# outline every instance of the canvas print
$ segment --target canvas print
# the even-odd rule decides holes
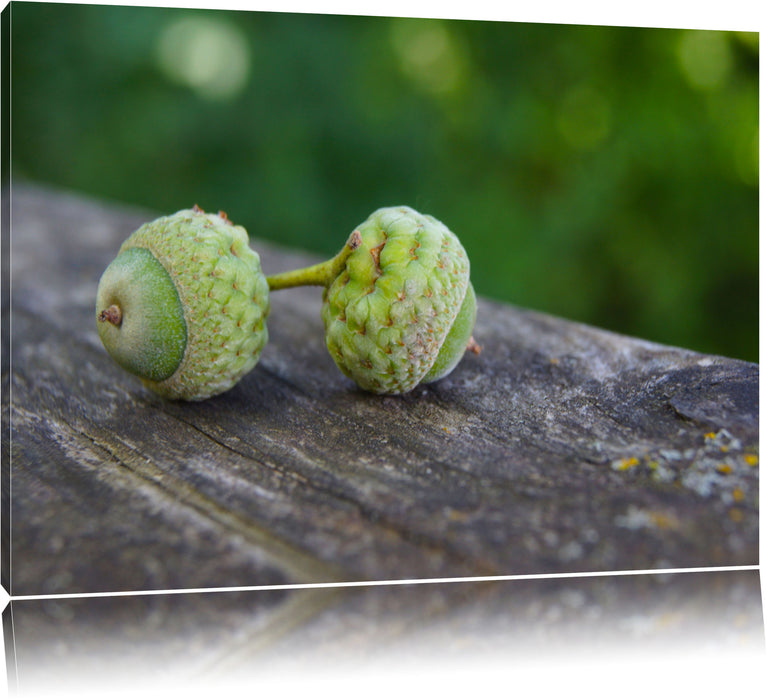
[[[3,587],[17,597],[541,577],[759,566],[759,33],[745,31],[278,12],[13,2],[3,11],[7,155],[3,163]],[[745,576],[742,590],[758,598],[758,577]],[[604,599],[598,588],[581,599]]]

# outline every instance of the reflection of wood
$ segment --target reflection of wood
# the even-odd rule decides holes
[[[35,188],[14,187],[12,207],[12,377],[5,373],[3,399],[11,401],[12,594],[228,586],[324,581],[756,564],[758,555],[758,365],[648,343],[481,299],[475,334],[482,353],[468,355],[449,377],[402,397],[379,397],[360,392],[338,372],[323,343],[319,290],[307,288],[274,292],[269,326],[270,340],[256,369],[227,394],[196,404],[168,403],[151,394],[110,360],[95,335],[94,300],[97,280],[127,235],[152,215]],[[316,261],[254,240],[265,273],[276,273]],[[335,252],[349,232],[330,242]]]
[[[451,666],[453,686],[462,670],[487,663],[489,669],[516,672],[520,666],[532,667],[538,662],[600,663],[606,679],[612,672],[612,659],[664,669],[681,658],[682,669],[691,673],[693,659],[701,666],[687,681],[693,684],[713,678],[716,658],[725,670],[721,675],[737,686],[754,681],[749,672],[730,676],[730,659],[740,671],[742,662],[762,658],[764,635],[758,571],[731,570],[660,575],[591,576],[553,579],[437,583],[252,591],[13,601],[13,635],[7,627],[6,648],[16,654],[9,670],[22,689],[42,691],[35,698],[59,697],[64,687],[73,695],[85,688],[96,694],[103,686],[140,691],[148,682],[222,686],[225,681],[265,688],[270,681],[287,684],[306,676],[312,682],[323,673],[348,678],[367,669],[389,675],[433,668],[441,662]],[[646,674],[639,686],[653,677],[665,689],[665,674]],[[442,673],[436,680],[450,682],[450,677]],[[490,674],[482,674],[479,683],[490,679]]]

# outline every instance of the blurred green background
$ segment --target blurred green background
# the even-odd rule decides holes
[[[758,361],[759,34],[748,33],[123,7],[12,3],[12,178],[52,184],[169,213],[196,203],[208,211],[224,210],[255,238],[276,241],[327,257],[338,251],[350,231],[378,207],[403,203],[440,218],[459,236],[471,257],[473,282],[479,294],[667,344]]]

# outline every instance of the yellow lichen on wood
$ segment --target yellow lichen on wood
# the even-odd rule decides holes
[[[628,458],[622,458],[614,461],[612,465],[614,469],[621,471],[629,469],[639,464],[640,460],[636,457],[632,457]]]

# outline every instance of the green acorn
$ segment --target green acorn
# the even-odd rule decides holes
[[[479,350],[471,335],[476,315],[476,298],[469,277],[469,260],[457,237],[441,221],[405,206],[378,209],[352,232],[344,248],[335,258],[311,267],[268,277],[269,288],[273,290],[302,285],[320,285],[324,287],[322,317],[325,327],[327,348],[341,371],[364,389],[381,394],[397,394],[410,391],[420,383],[441,379],[454,369],[467,349]]]
[[[227,390],[254,367],[267,340],[266,318],[269,311],[269,289],[260,266],[259,256],[249,248],[246,230],[230,222],[224,213],[208,214],[196,207],[154,220],[142,226],[123,243],[117,256],[104,272],[99,282],[96,307],[97,327],[100,338],[107,351],[120,366],[139,377],[147,387],[170,399],[201,400]]]

